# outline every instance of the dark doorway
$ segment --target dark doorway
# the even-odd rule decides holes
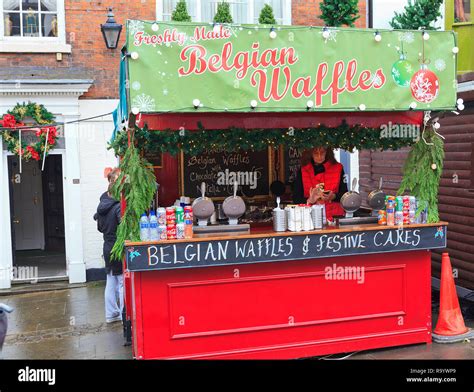
[[[20,175],[20,163],[17,156],[10,156],[8,161],[10,184],[10,207],[12,223],[13,282],[63,279],[67,277],[65,250],[62,160],[62,155],[49,155],[45,162],[44,171],[41,171],[41,162],[34,161],[22,162],[22,171]]]

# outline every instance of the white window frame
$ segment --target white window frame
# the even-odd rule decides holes
[[[291,13],[291,0],[284,0],[283,17],[283,25],[291,25],[292,16]],[[255,16],[254,11],[254,0],[248,0],[247,13],[247,23],[252,25]],[[156,21],[163,21],[163,0],[156,0]],[[202,17],[201,0],[195,0],[196,4],[196,17],[194,22],[202,22]]]
[[[0,53],[4,52],[21,53],[19,52],[36,53],[71,53],[71,45],[66,44],[65,8],[64,4],[64,0],[57,0],[57,12],[56,10],[58,25],[58,37],[30,37],[8,36],[4,36],[4,16],[3,1],[0,0]]]

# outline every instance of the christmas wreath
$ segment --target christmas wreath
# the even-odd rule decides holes
[[[55,147],[57,143],[57,128],[54,126],[44,126],[54,122],[54,115],[48,111],[44,106],[36,103],[29,102],[27,103],[17,104],[14,108],[10,110],[0,118],[0,126],[7,129],[0,130],[0,132],[6,144],[7,150],[19,156],[26,161],[31,159],[39,161],[42,155]],[[24,131],[35,131],[38,141],[27,144],[22,140],[20,146],[20,129],[14,129],[20,127]],[[25,124],[24,120],[31,117],[32,123]]]

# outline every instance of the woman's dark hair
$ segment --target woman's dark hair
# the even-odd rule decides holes
[[[312,161],[312,150],[317,147],[312,147],[314,148],[304,150],[302,154],[301,162],[301,166],[305,166],[306,165]],[[337,160],[335,159],[334,152],[333,148],[329,147],[326,147],[326,154],[325,161],[328,161],[332,163],[337,163]]]

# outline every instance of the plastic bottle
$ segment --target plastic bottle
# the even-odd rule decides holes
[[[149,229],[150,225],[149,220],[145,212],[141,215],[140,222],[140,240],[143,241],[149,241],[150,237],[150,231]]]
[[[159,240],[158,224],[158,220],[154,210],[153,212],[153,209],[150,213],[149,222],[149,235],[150,241],[155,241]]]

